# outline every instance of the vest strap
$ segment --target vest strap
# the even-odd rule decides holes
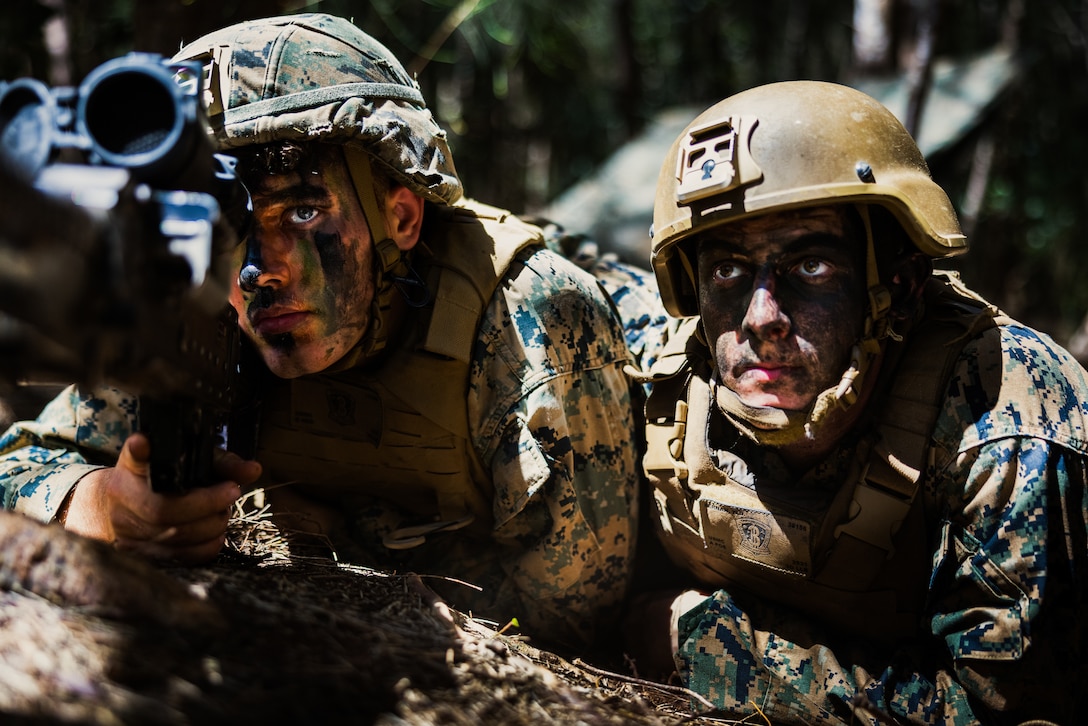
[[[455,531],[471,525],[476,518],[471,513],[455,520],[442,521],[398,528],[383,537],[383,545],[390,549],[399,550],[410,549],[423,544],[426,540],[426,536],[443,532]]]
[[[1000,313],[964,287],[957,277],[949,279],[942,276],[928,282],[925,306],[936,314],[923,321],[911,335],[901,361],[895,368],[889,392],[880,407],[877,422],[878,437],[871,450],[855,489],[849,511],[851,519],[835,528],[836,539],[847,535],[883,552],[887,560],[895,554],[894,539],[916,498],[920,480],[928,465],[930,436],[940,412],[951,370],[967,340],[985,328],[995,325]],[[829,559],[838,557],[835,546]]]
[[[260,459],[266,463],[267,483],[291,482],[316,499],[332,502],[370,501],[374,496],[394,503],[412,518],[386,538],[389,547],[404,548],[419,545],[431,534],[465,528],[482,535],[491,528],[493,490],[489,474],[472,445],[466,403],[471,359],[480,322],[494,293],[520,252],[543,245],[541,232],[504,212],[466,201],[454,207],[431,206],[427,224],[442,238],[433,250],[422,244],[417,246],[419,268],[438,295],[433,305],[412,312],[418,322],[388,347],[388,357],[377,371],[359,367],[275,383],[264,403]]]

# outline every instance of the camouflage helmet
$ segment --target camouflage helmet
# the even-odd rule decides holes
[[[789,81],[760,86],[728,97],[697,116],[674,142],[662,166],[657,187],[652,230],[651,260],[666,309],[675,316],[698,315],[694,283],[678,246],[681,241],[709,229],[768,212],[838,203],[877,204],[889,209],[921,252],[938,259],[962,253],[968,248],[951,203],[944,191],[932,180],[926,162],[911,136],[890,111],[866,94],[839,84],[813,81]]]
[[[389,50],[347,20],[323,14],[299,14],[243,22],[215,31],[184,47],[173,60],[198,60],[205,68],[205,99],[211,130],[221,150],[285,140],[329,142],[361,149],[395,180],[429,201],[450,205],[461,197],[462,189],[444,133],[425,104],[418,85]]]

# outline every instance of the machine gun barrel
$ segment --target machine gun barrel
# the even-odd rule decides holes
[[[131,54],[100,65],[76,88],[50,88],[31,78],[0,85],[0,307],[0,379],[16,381],[60,378],[87,386],[111,384],[140,396],[139,427],[152,441],[151,480],[156,491],[177,492],[211,480],[212,450],[226,434],[229,447],[247,454],[236,416],[243,386],[241,333],[227,299],[232,271],[228,257],[247,224],[248,196],[234,173],[233,158],[215,154],[206,134],[200,95],[201,68],[194,63],[173,64],[150,54]]]

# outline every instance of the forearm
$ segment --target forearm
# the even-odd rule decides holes
[[[1076,451],[1032,436],[996,439],[962,454],[935,481],[936,502],[953,502],[941,528],[931,587],[932,630],[955,662],[955,678],[988,708],[1061,723],[1075,719],[1085,698],[1079,673],[1088,652],[1088,629],[1081,614],[1087,596],[1084,572],[1088,570],[1088,512],[1083,494],[1088,486],[1088,462]]]
[[[87,477],[101,471],[104,467],[79,462],[43,464],[28,463],[16,460],[6,459],[0,462],[0,487],[3,491],[4,509],[25,515],[40,522],[49,522],[55,520],[69,502],[78,484]]]
[[[495,298],[480,328],[470,380],[468,403],[471,441],[493,484],[494,542],[505,553],[496,567],[506,601],[522,609],[519,618],[543,638],[554,638],[560,629],[581,641],[592,638],[599,624],[612,615],[629,588],[636,538],[639,470],[629,381],[621,370],[629,358],[622,327],[596,281],[543,253],[527,261],[524,270]]]
[[[87,473],[71,488],[55,518],[69,531],[89,538],[112,542],[114,538],[114,531],[108,515],[102,505],[102,490],[106,485],[110,470],[106,468],[98,468]]]
[[[52,521],[67,501],[72,490],[83,478],[115,460],[123,442],[135,426],[136,406],[135,399],[115,389],[97,389],[84,396],[73,386],[66,389],[48,404],[36,420],[14,423],[0,440],[0,490],[3,494],[5,509],[21,513],[41,521]],[[91,455],[96,461],[87,461]]]
[[[677,624],[679,647],[676,658],[679,673],[687,687],[708,699],[724,712],[737,716],[758,715],[756,710],[775,723],[809,724],[851,719],[856,709],[909,720],[913,723],[974,723],[972,701],[963,687],[941,663],[919,662],[912,652],[834,639],[825,634],[791,640],[780,634],[789,614],[775,613],[773,628],[764,628],[762,610],[759,620],[753,619],[726,591],[720,590],[679,617]],[[933,653],[922,646],[917,652]]]
[[[514,546],[507,547],[509,558],[502,564],[508,603],[521,605],[520,620],[526,632],[543,640],[572,647],[580,647],[597,642],[610,628],[619,624],[620,609],[629,587],[631,551],[621,543],[633,540],[634,534],[615,521],[610,529],[594,531],[584,522],[568,522],[571,526],[558,528],[529,548],[520,551]]]
[[[617,365],[555,377],[529,392],[509,413],[499,435],[495,437],[489,465],[495,491],[495,526],[491,537],[506,552],[498,566],[505,600],[522,606],[518,620],[549,637],[561,630],[568,642],[582,643],[593,638],[602,619],[612,619],[629,586],[636,542],[638,481],[629,395],[625,378]]]

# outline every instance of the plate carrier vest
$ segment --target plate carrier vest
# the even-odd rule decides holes
[[[873,400],[876,410],[869,433],[858,444],[850,476],[827,507],[814,512],[791,506],[787,495],[773,499],[734,480],[714,463],[707,446],[707,426],[714,408],[705,344],[694,337],[699,318],[685,318],[650,371],[654,385],[647,403],[647,453],[644,460],[658,514],[658,535],[670,559],[710,587],[738,586],[758,596],[790,604],[828,621],[875,637],[892,638],[914,632],[922,608],[929,563],[919,485],[930,459],[929,441],[946,393],[950,373],[964,345],[985,329],[1011,321],[948,273],[937,273],[925,291],[925,316],[903,345],[890,343],[884,361],[882,396]]]

